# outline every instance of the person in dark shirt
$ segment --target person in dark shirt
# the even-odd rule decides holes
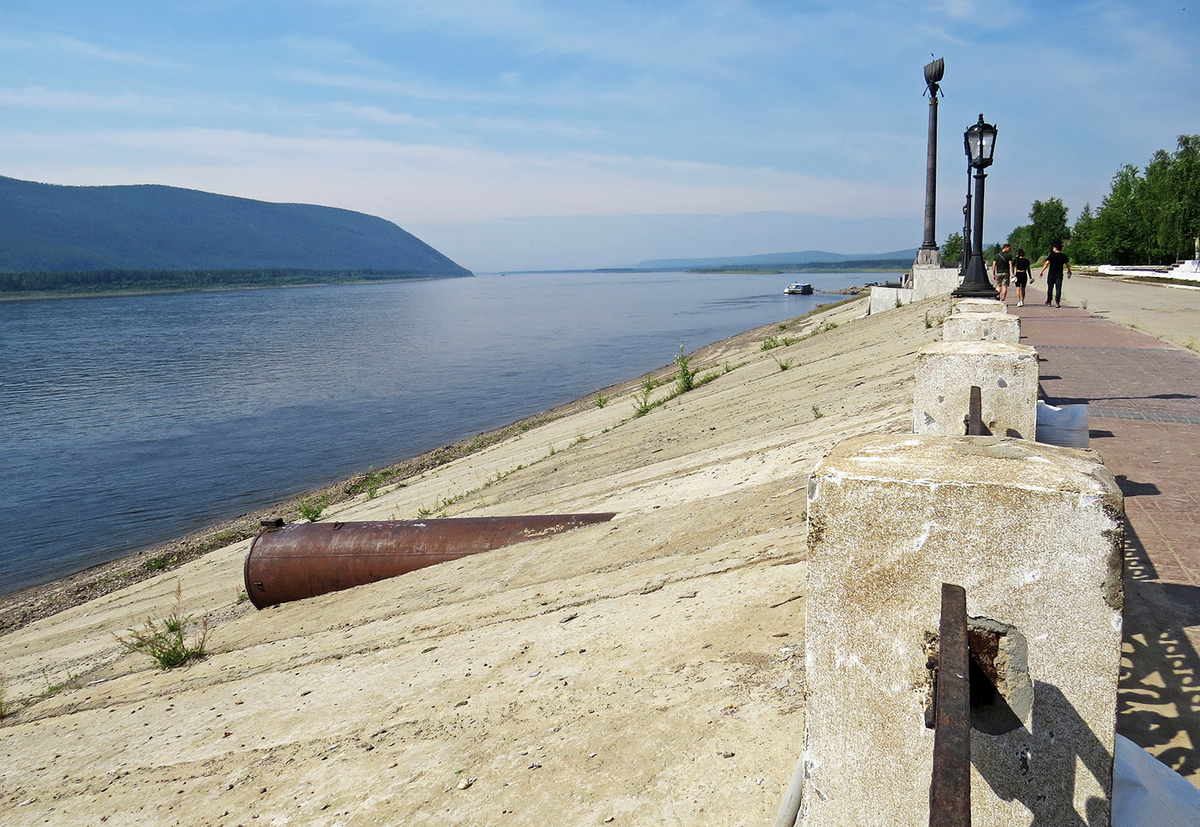
[[[1025,249],[1019,248],[1017,252],[1017,258],[1013,261],[1014,277],[1018,301],[1017,306],[1023,306],[1026,293],[1026,288],[1028,283],[1031,278],[1031,262],[1026,256]]]
[[[993,276],[1001,301],[1006,301],[1008,288],[1013,272],[1013,259],[1010,245],[1006,242],[993,262]]]
[[[1039,275],[1044,275],[1049,267],[1049,275],[1047,279],[1047,298],[1045,304],[1049,306],[1053,295],[1056,307],[1061,307],[1061,300],[1064,266],[1066,270],[1066,275],[1069,279],[1072,274],[1069,258],[1061,252],[1061,245],[1053,245],[1052,251],[1043,264]]]

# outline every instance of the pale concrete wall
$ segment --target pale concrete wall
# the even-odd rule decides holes
[[[1006,313],[957,313],[949,316],[943,321],[942,332],[944,341],[967,341],[988,340],[1004,342],[1011,344],[1019,344],[1020,334],[1020,317]]]
[[[932,296],[949,294],[957,289],[961,282],[961,276],[958,269],[936,266],[927,266],[918,264],[913,267],[911,275],[915,301]]]
[[[958,287],[961,280],[958,269],[931,265],[915,264],[912,270],[905,278],[906,287],[895,288],[885,287],[871,287],[869,315],[895,309],[898,296],[902,305],[933,296],[948,294]]]
[[[1121,630],[1123,501],[1114,480],[1094,453],[1005,438],[882,435],[841,442],[815,469],[809,482],[806,631],[807,700],[801,824],[811,827],[926,825],[934,732],[924,726],[925,701],[932,688],[926,655],[927,638],[938,631],[941,582],[963,585],[973,626],[1006,629],[1001,648],[1015,657],[1003,671],[1018,726],[1003,734],[972,733],[971,784],[973,823],[1002,827],[1079,824],[1108,827]]]
[[[870,305],[869,314],[875,314],[896,308],[897,298],[902,306],[913,302],[913,290],[909,288],[900,288],[872,286],[870,296]]]
[[[1037,353],[1032,347],[995,341],[944,341],[925,346],[918,352],[914,386],[913,432],[918,434],[965,435],[963,419],[968,412],[971,386],[981,387],[982,418],[992,434],[1033,440],[1036,435],[1036,407],[1038,376]]]

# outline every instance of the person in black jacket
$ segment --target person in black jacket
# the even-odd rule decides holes
[[[1049,305],[1053,295],[1056,307],[1061,307],[1061,300],[1064,266],[1066,270],[1066,275],[1069,279],[1072,274],[1069,258],[1061,252],[1061,244],[1052,246],[1052,251],[1043,264],[1039,275],[1045,274],[1049,267],[1049,275],[1047,279],[1047,298],[1045,304]]]

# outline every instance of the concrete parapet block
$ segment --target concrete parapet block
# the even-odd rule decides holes
[[[952,313],[956,314],[975,313],[1007,313],[1007,303],[994,299],[967,298],[959,300],[953,304]]]
[[[934,689],[927,657],[939,626],[941,583],[965,587],[973,653],[992,649],[981,657],[995,668],[993,681],[972,670],[971,803],[974,823],[997,827],[1080,824],[1109,826],[1121,633],[1123,499],[1113,478],[1094,453],[999,437],[956,437],[880,435],[841,442],[814,470],[809,482],[806,635],[807,697],[801,823],[807,827],[850,827],[928,824],[934,730],[926,727],[926,704]]]
[[[952,314],[945,319],[942,329],[944,341],[976,341],[983,340],[998,341],[1016,345],[1020,338],[1020,318],[1009,313],[971,313]]]
[[[872,286],[869,301],[869,315],[881,313],[913,302],[913,290],[909,288],[904,288]]]
[[[964,418],[969,410],[971,385],[981,387],[982,421],[993,435],[1017,437],[1032,440],[1036,437],[1036,410],[1038,367],[1036,350],[1028,346],[981,340],[977,341],[945,341],[925,346],[918,352],[914,386],[913,432],[918,434],[965,435]]]
[[[911,271],[911,277],[914,302],[931,296],[948,294],[958,288],[962,280],[962,276],[957,267],[948,268],[937,265],[924,265],[918,260]]]

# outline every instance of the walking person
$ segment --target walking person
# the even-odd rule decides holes
[[[1061,307],[1061,300],[1064,266],[1065,266],[1067,279],[1072,276],[1072,272],[1069,259],[1061,250],[1061,244],[1052,245],[1052,251],[1043,264],[1039,275],[1044,275],[1049,267],[1049,275],[1047,279],[1047,298],[1045,304],[1049,307],[1053,295],[1056,307]]]
[[[1013,263],[1014,273],[1014,279],[1018,301],[1016,306],[1020,307],[1024,305],[1027,284],[1032,279],[1031,268],[1031,262],[1026,256],[1025,249],[1019,248],[1017,252],[1017,256]]]
[[[993,277],[999,292],[1000,301],[1006,301],[1009,284],[1013,274],[1013,258],[1010,245],[1006,242],[992,264]]]

